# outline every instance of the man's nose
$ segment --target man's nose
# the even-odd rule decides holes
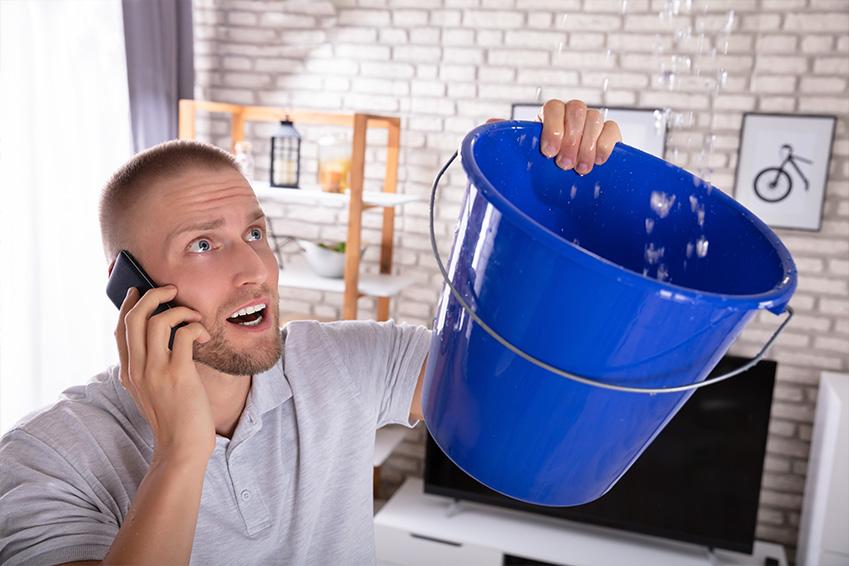
[[[235,284],[239,286],[247,284],[264,284],[269,277],[269,273],[264,261],[254,248],[249,245],[238,246],[238,249],[233,264],[235,267]]]

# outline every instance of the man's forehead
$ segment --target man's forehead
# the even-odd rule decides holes
[[[241,209],[256,208],[257,199],[253,190],[241,174],[233,170],[217,169],[190,169],[160,180],[148,192],[147,207],[149,212],[163,218],[175,219],[170,223],[182,222],[188,217],[207,217],[212,209]]]
[[[216,220],[241,223],[247,219],[253,220],[262,215],[255,193],[242,175],[233,169],[201,169],[195,168],[183,171],[159,182],[156,187],[152,187],[143,213],[157,225],[157,231],[161,237],[169,239],[190,226],[210,223]]]

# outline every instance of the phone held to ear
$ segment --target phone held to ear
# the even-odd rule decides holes
[[[158,287],[147,274],[136,259],[127,250],[122,250],[119,254],[108,280],[106,291],[107,295],[119,310],[130,288],[134,287],[138,289],[140,298],[149,290]],[[152,316],[156,315],[176,306],[172,301],[159,304]],[[176,326],[172,327],[168,345],[169,350],[172,350],[173,343],[177,329],[188,324],[187,322],[181,322]]]

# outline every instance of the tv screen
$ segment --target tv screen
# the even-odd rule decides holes
[[[754,367],[729,379],[698,389],[614,487],[600,499],[580,506],[568,507],[537,506],[507,497],[492,490],[470,477],[443,454],[428,433],[424,474],[424,491],[428,493],[507,507],[567,519],[752,554],[776,366],[774,361],[762,360]],[[742,366],[748,359],[726,355],[711,373],[711,377]]]

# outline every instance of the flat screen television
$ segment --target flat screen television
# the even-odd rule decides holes
[[[539,506],[510,498],[492,490],[470,477],[445,456],[428,433],[424,471],[424,492],[510,508],[561,518],[751,554],[753,548],[773,389],[777,364],[773,361],[763,360],[747,371],[715,384],[697,390],[614,487],[600,499],[580,506],[566,507]],[[715,376],[743,365],[748,359],[730,355],[724,357],[710,375]]]

